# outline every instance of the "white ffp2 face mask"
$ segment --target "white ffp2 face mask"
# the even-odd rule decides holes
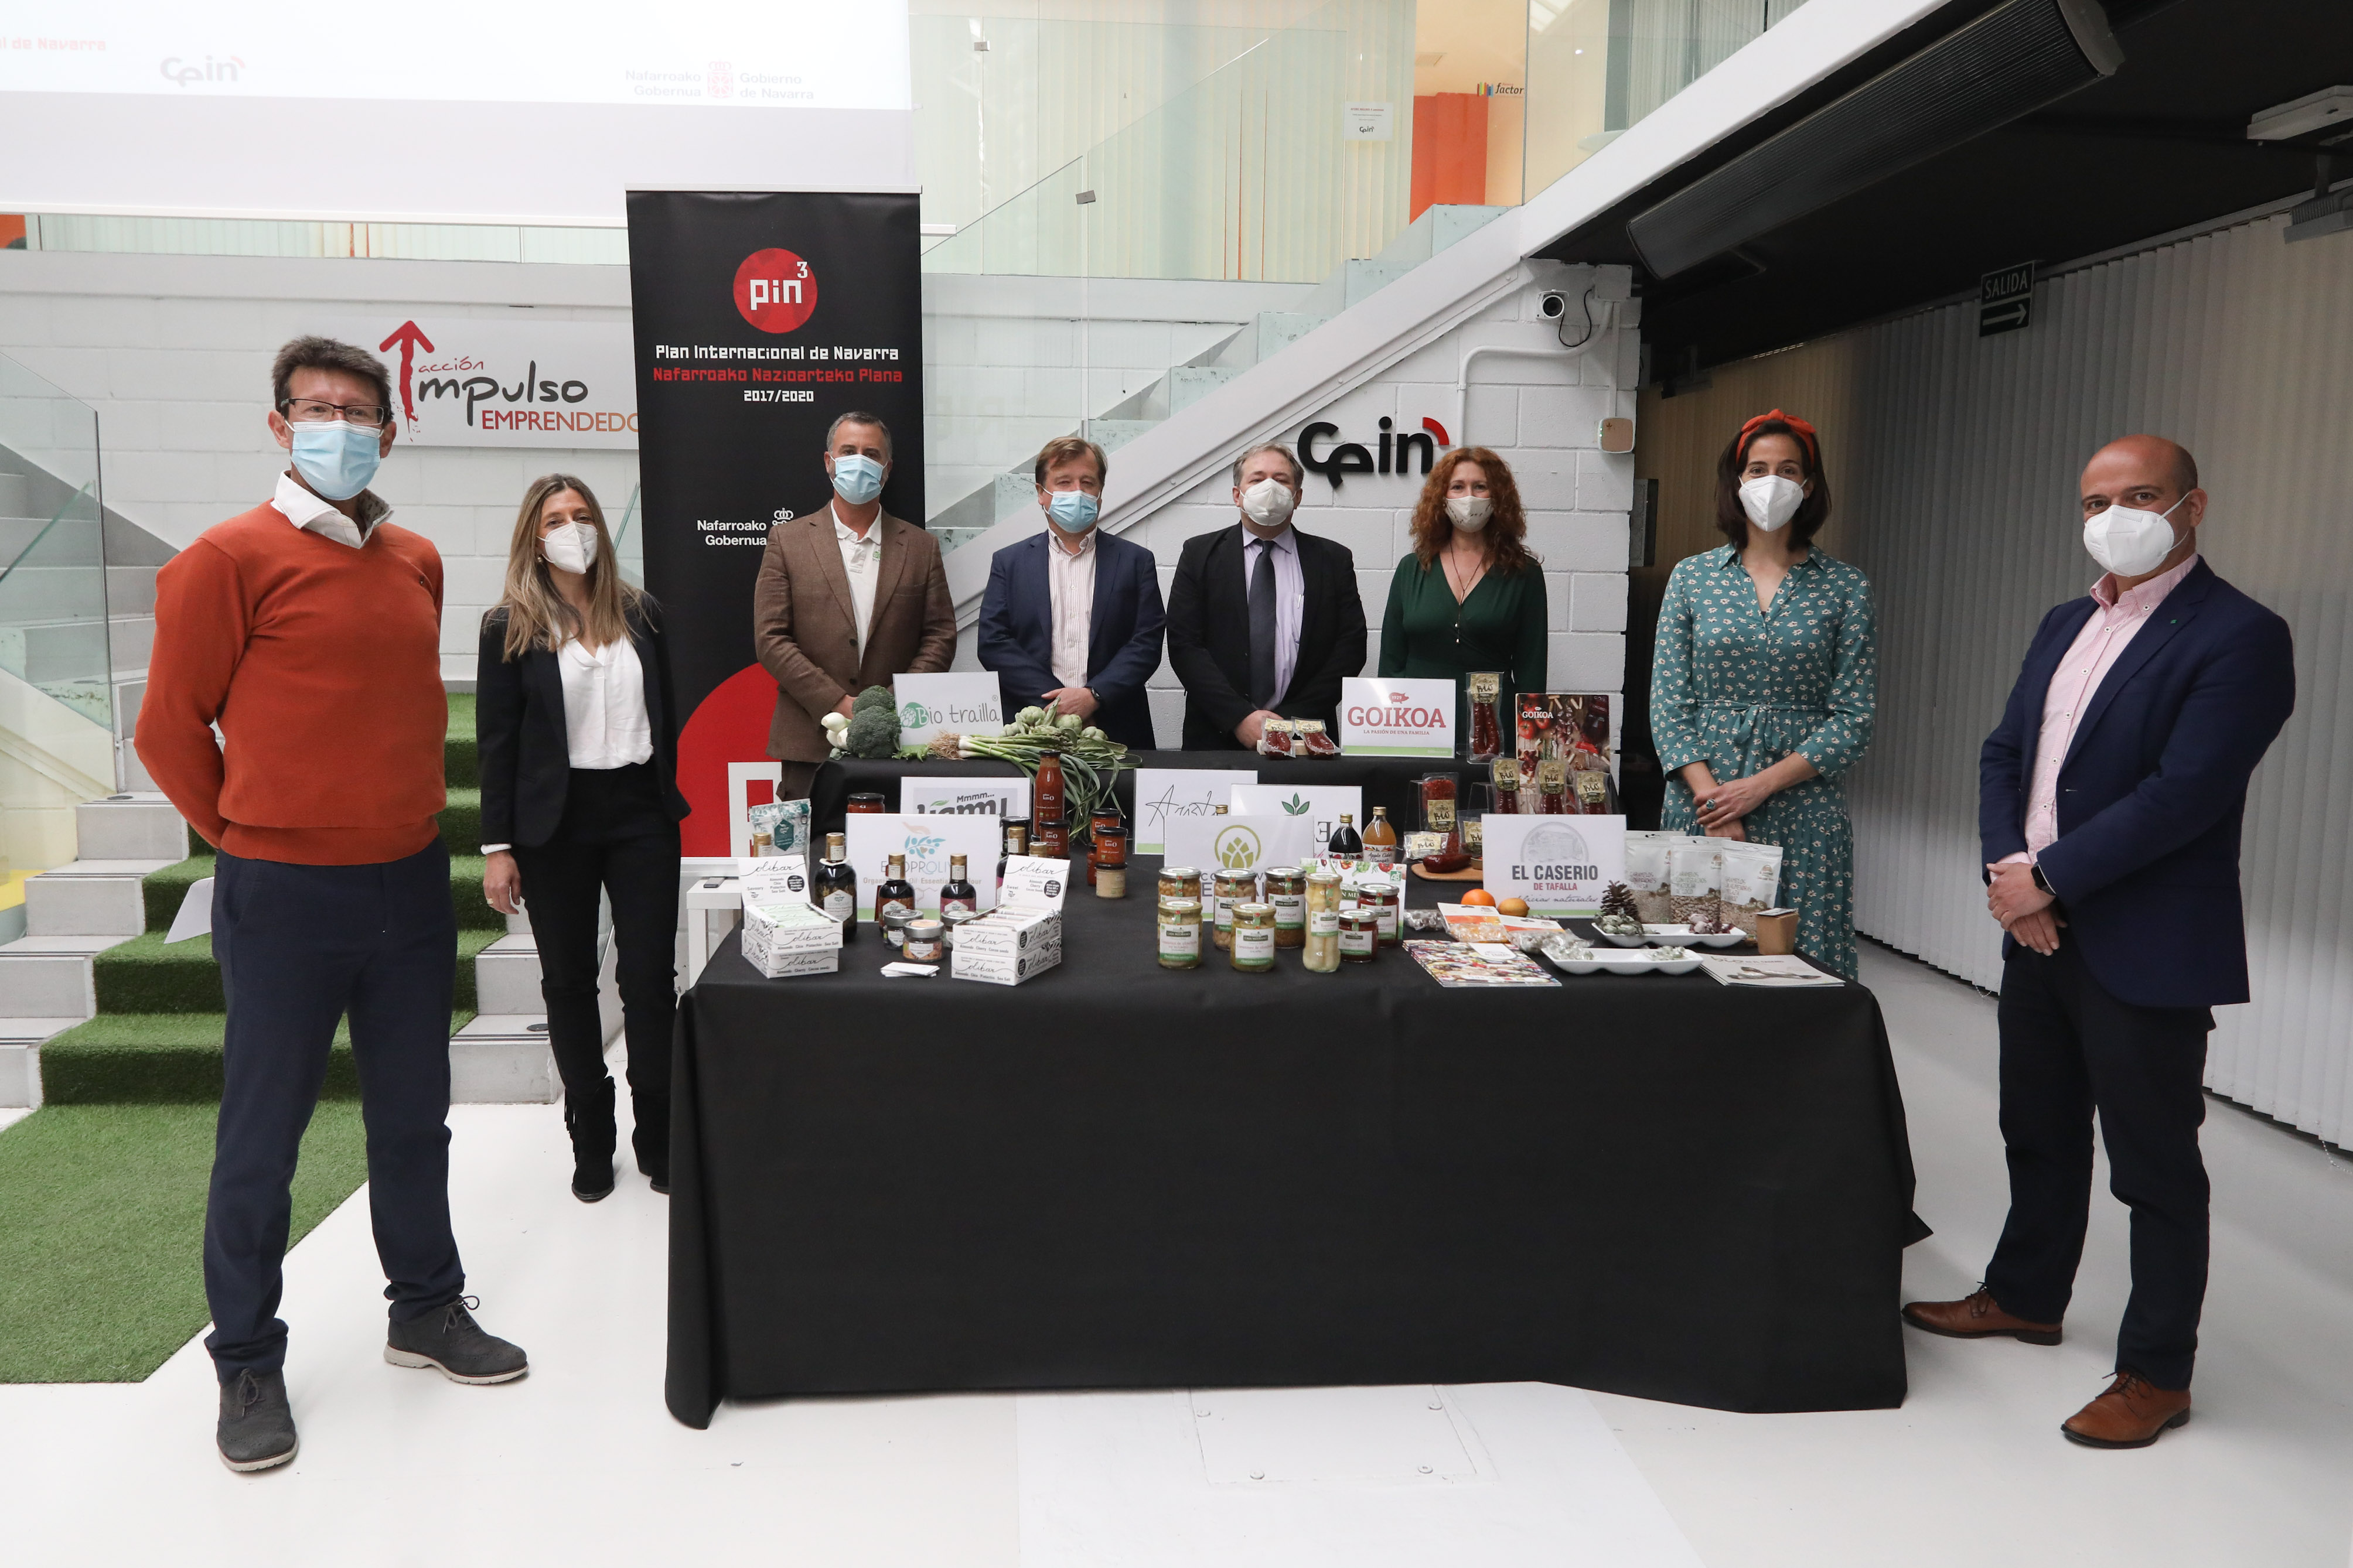
[[[596,531],[591,523],[577,521],[561,525],[541,537],[541,554],[553,568],[575,574],[586,575],[596,559],[597,547]]]
[[[1273,527],[1288,520],[1295,510],[1296,499],[1289,486],[1280,479],[1266,478],[1252,485],[1242,493],[1241,509],[1254,522],[1265,527]]]
[[[1492,498],[1473,495],[1450,495],[1447,499],[1447,508],[1450,518],[1455,527],[1464,532],[1475,533],[1483,530],[1493,513]]]
[[[2121,577],[2140,576],[2155,571],[2178,542],[2168,518],[2187,499],[2186,494],[2164,513],[2114,505],[2084,520],[2084,543],[2093,559],[2106,571]]]
[[[1751,524],[1766,531],[1776,531],[1788,524],[1803,503],[1807,494],[1802,485],[1781,475],[1766,475],[1742,482],[1738,493],[1742,508]]]

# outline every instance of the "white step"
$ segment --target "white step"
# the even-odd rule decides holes
[[[83,1020],[68,1017],[0,1018],[0,1108],[38,1107],[42,1102],[39,1069],[39,1049],[46,1041]]]
[[[559,1097],[560,1088],[542,1016],[482,1014],[469,1023],[451,1041],[451,1100],[457,1103],[552,1103]]]
[[[157,859],[171,865],[191,854],[189,828],[161,792],[130,792],[76,806],[79,855],[89,859]]]
[[[475,957],[476,1006],[481,1014],[495,1016],[538,1015],[545,1010],[540,986],[541,972],[534,943],[529,935],[511,935],[499,939]]]
[[[162,860],[93,860],[84,859],[27,879],[25,889],[28,936],[111,936],[124,940],[143,932],[146,923],[142,882],[146,875],[175,862]]]
[[[86,1019],[95,1014],[92,957],[123,939],[102,936],[26,937],[0,946],[0,1012],[11,1017]]]

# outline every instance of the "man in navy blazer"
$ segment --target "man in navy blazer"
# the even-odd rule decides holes
[[[1050,706],[1103,729],[1111,740],[1136,749],[1152,748],[1155,738],[1145,685],[1160,665],[1165,614],[1154,553],[1145,547],[1100,533],[1095,527],[1107,466],[1102,447],[1082,438],[1063,437],[1049,443],[1035,459],[1033,477],[1047,531],[998,551],[994,556],[977,626],[977,656],[983,667],[999,676],[1008,717],[1029,706]]]
[[[1991,912],[2006,931],[2000,1015],[2000,1118],[2012,1195],[2007,1222],[1979,1290],[1960,1301],[1910,1303],[1905,1318],[1930,1332],[2056,1345],[2084,1243],[2090,1194],[2094,1110],[2112,1167],[2111,1190],[2131,1208],[2131,1294],[2118,1332],[2115,1379],[2108,1389],[2062,1426],[2067,1438],[2094,1447],[2141,1447],[2188,1419],[2197,1328],[2207,1279],[2209,1184],[2197,1142],[2211,1008],[2250,998],[2238,861],[2249,777],[2294,709],[2291,632],[2282,618],[2224,582],[2198,555],[2198,531],[2207,502],[2189,453],[2169,440],[2139,435],[2110,443],[2084,468],[2081,488],[2085,547],[2107,571],[2091,591],[2043,617],[2005,710],[1980,755],[1980,829]]]

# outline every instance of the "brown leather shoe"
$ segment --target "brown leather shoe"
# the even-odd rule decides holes
[[[1982,1287],[1963,1300],[1941,1302],[1915,1301],[1902,1307],[1902,1318],[1913,1326],[1947,1337],[1968,1339],[2010,1336],[2028,1344],[2052,1346],[2062,1342],[2061,1324],[2031,1322],[2004,1311],[1987,1289]]]
[[[2192,1397],[2188,1390],[2172,1391],[2156,1388],[2138,1373],[2126,1370],[2116,1373],[2110,1387],[2062,1425],[2063,1434],[2073,1442],[2095,1448],[2116,1449],[2145,1447],[2154,1444],[2163,1431],[2187,1424]]]

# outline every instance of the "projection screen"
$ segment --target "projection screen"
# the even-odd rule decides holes
[[[908,18],[904,5],[851,0],[402,0],[397,4],[266,4],[261,0],[33,0],[0,10],[0,211],[373,221],[620,226],[627,189],[913,189]]]

